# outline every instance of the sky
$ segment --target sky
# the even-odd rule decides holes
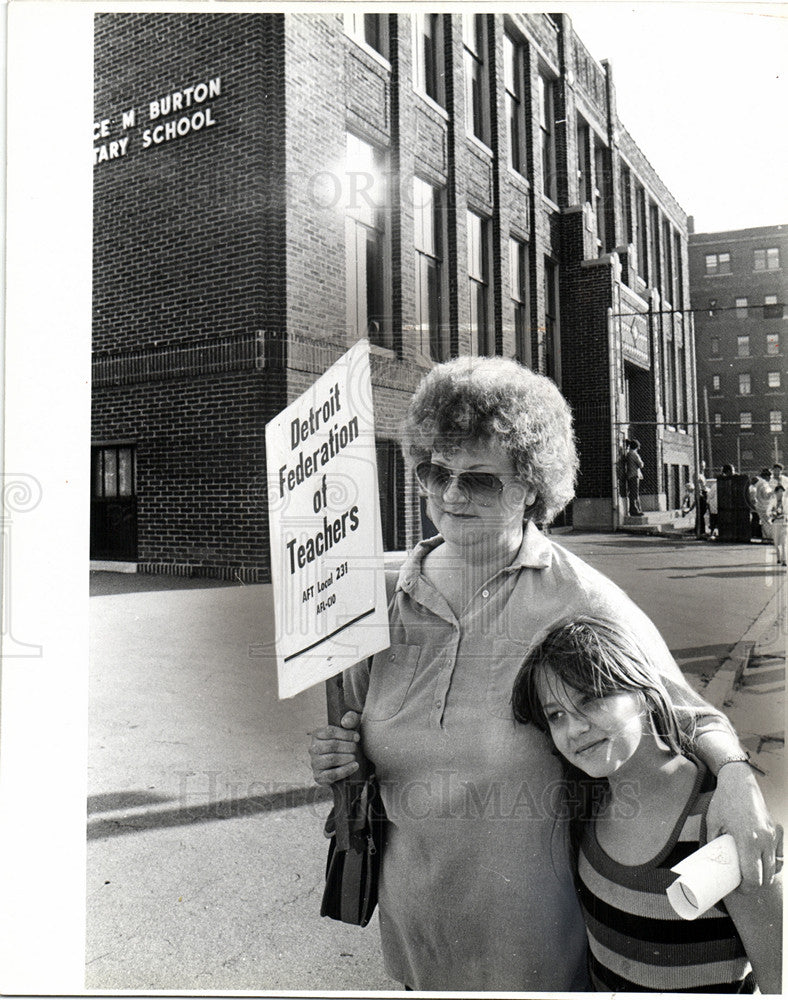
[[[613,69],[619,118],[683,208],[694,219],[696,233],[788,223],[788,3],[645,2],[586,2],[556,4],[554,9],[568,12],[579,37],[596,60],[608,59]]]

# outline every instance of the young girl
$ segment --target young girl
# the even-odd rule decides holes
[[[604,621],[586,617],[557,625],[529,654],[515,681],[512,699],[515,717],[522,723],[532,722],[547,732],[569,765],[567,778],[584,778],[587,806],[573,823],[572,838],[577,852],[576,885],[588,932],[590,980],[597,991],[754,992],[756,981],[762,993],[781,993],[781,886],[779,879],[752,895],[736,890],[695,921],[683,921],[671,908],[665,891],[678,876],[669,869],[706,842],[705,814],[716,781],[702,763],[687,752],[688,736],[681,731],[670,699],[648,654],[635,637]]]

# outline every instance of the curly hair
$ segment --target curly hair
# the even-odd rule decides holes
[[[538,523],[551,522],[573,497],[578,462],[569,406],[554,383],[507,358],[463,356],[436,366],[423,379],[412,398],[402,429],[402,449],[405,460],[411,467],[429,459],[434,451],[450,456],[464,446],[495,439],[509,455],[520,479],[536,491],[536,499],[525,514]]]
[[[537,682],[545,667],[549,667],[562,682],[591,697],[598,697],[621,691],[641,693],[648,709],[655,732],[674,753],[678,754],[691,745],[692,727],[682,728],[678,715],[656,665],[646,646],[634,632],[620,623],[587,614],[556,623],[542,640],[529,651],[513,685],[512,704],[514,717],[521,723],[532,722],[546,733],[549,729],[538,693]]]

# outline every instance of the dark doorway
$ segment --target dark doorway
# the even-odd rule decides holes
[[[98,560],[137,561],[137,525],[136,460],[135,449],[131,444],[93,447],[91,458],[91,509],[90,532],[90,558]]]

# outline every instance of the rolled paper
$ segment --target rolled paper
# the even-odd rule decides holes
[[[724,834],[710,842],[672,868],[680,876],[667,890],[668,901],[682,919],[691,920],[700,916],[731,892],[740,884],[742,878],[737,851],[733,837],[729,834]]]

